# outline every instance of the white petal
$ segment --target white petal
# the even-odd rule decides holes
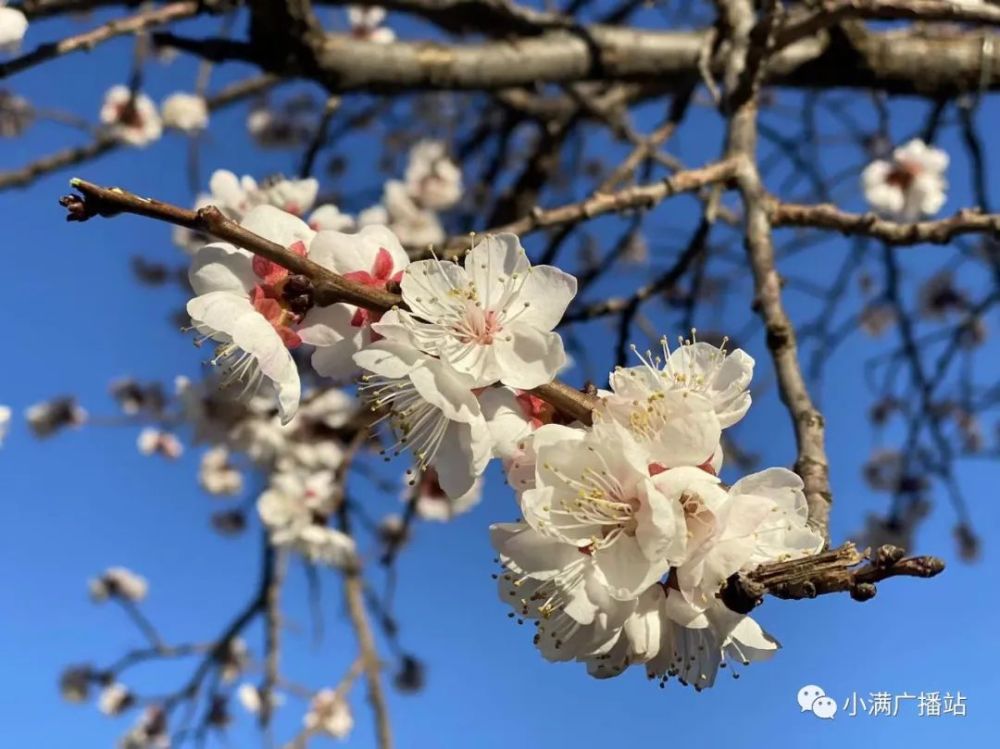
[[[254,208],[245,215],[241,222],[242,227],[252,232],[286,248],[297,242],[301,241],[308,247],[316,233],[297,217],[271,205],[262,205]]]
[[[255,357],[262,372],[273,384],[276,392],[282,424],[287,424],[297,411],[301,392],[301,385],[297,368],[289,351],[271,324],[262,315],[254,314],[240,317],[232,333],[233,342],[243,350]]]
[[[226,243],[213,243],[203,247],[194,255],[188,276],[194,292],[199,295],[217,291],[227,291],[247,293],[259,282],[252,268],[253,255],[245,250]]]
[[[471,384],[468,378],[450,368],[447,363],[440,360],[429,359],[413,369],[410,376],[414,386],[424,399],[441,410],[448,419],[465,423],[483,420],[478,400],[471,389]]]
[[[508,386],[527,390],[551,382],[567,361],[561,337],[557,333],[538,330],[518,322],[502,331],[493,344],[496,360],[501,372],[500,381]]]
[[[553,330],[561,320],[567,307],[577,293],[577,278],[557,268],[550,266],[537,266],[531,268],[518,296],[518,302],[528,302],[529,306],[519,313],[517,319],[519,324],[529,325],[541,330]],[[512,313],[519,310],[512,308]]]
[[[431,322],[439,320],[441,316],[441,306],[464,308],[464,299],[460,293],[468,288],[469,280],[465,270],[454,263],[437,260],[425,260],[412,263],[405,269],[401,283],[403,300],[413,313]]]
[[[313,368],[318,375],[342,382],[349,380],[357,372],[358,367],[353,358],[361,347],[360,334],[354,337],[342,339],[338,342],[318,348],[313,353],[310,361]]]
[[[254,315],[260,317],[246,296],[226,291],[216,291],[197,296],[187,303],[187,312],[201,332],[211,335],[214,330],[225,334],[225,341],[230,339],[238,321],[245,316]]]
[[[437,471],[440,486],[449,498],[459,497],[471,490],[478,476],[486,466],[477,464],[473,443],[472,426],[468,424],[450,422],[438,450],[434,457],[433,464]]]
[[[353,357],[355,364],[362,368],[387,378],[398,378],[407,376],[417,363],[421,362],[423,358],[419,351],[408,345],[392,341],[382,340],[368,346],[357,352]]]
[[[354,338],[361,330],[350,325],[355,311],[352,306],[341,304],[335,304],[325,307],[314,307],[309,310],[296,330],[303,342],[316,346],[330,346],[346,338]]]
[[[493,309],[513,275],[528,272],[530,264],[517,236],[509,233],[484,236],[466,256],[464,267],[476,290],[479,303],[486,309]]]

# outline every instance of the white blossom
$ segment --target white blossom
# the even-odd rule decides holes
[[[241,637],[233,637],[227,644],[224,650],[219,656],[220,668],[220,675],[224,683],[234,682],[240,676],[250,663],[250,654],[246,643]]]
[[[946,200],[947,183],[944,175],[949,163],[948,154],[942,150],[928,145],[919,139],[914,139],[895,149],[890,160],[877,160],[868,165],[862,173],[861,180],[865,198],[874,210],[889,217],[903,221],[912,221],[938,213]]]
[[[393,42],[396,36],[393,30],[381,25],[386,16],[386,11],[381,6],[360,6],[348,5],[347,10],[347,15],[352,35],[358,38],[380,44],[387,44]]]
[[[408,165],[404,177],[405,183],[410,196],[423,208],[438,211],[445,210],[452,207],[460,200],[462,191],[462,178],[461,169],[447,155],[444,143],[440,141],[422,140],[414,145],[410,152]]]
[[[382,204],[362,211],[358,216],[358,226],[379,225],[386,224],[404,245],[416,247],[424,247],[441,243],[446,237],[444,229],[436,213],[417,204],[402,181],[389,179],[384,186]]]
[[[319,232],[311,248],[311,255],[319,262],[347,279],[373,289],[385,289],[388,284],[400,282],[404,269],[409,265],[409,258],[396,236],[384,226],[368,226],[353,234],[330,231]],[[310,343],[317,346],[310,363],[319,375],[345,380],[358,370],[351,357],[379,336],[373,334],[371,325],[382,317],[376,312],[349,304],[336,304],[313,309],[304,324]]]
[[[229,450],[223,446],[217,446],[205,452],[201,459],[198,477],[199,483],[208,493],[217,496],[232,496],[240,493],[243,488],[243,474],[231,463]]]
[[[280,473],[272,477],[270,486],[258,499],[258,512],[274,544],[292,548],[310,560],[338,567],[348,566],[356,558],[356,548],[353,539],[340,531],[325,526],[323,522],[336,508],[339,497],[334,481],[334,475],[327,470],[305,476],[293,473]]]
[[[335,388],[329,388],[315,393],[309,393],[304,399],[299,411],[297,420],[320,424],[327,428],[335,430],[348,425],[357,415],[359,410],[357,400],[346,391]]]
[[[264,700],[260,689],[249,682],[243,682],[236,691],[237,698],[244,709],[249,713],[253,715],[259,714],[263,705]],[[272,690],[270,693],[270,703],[272,710],[284,703],[284,699],[282,695]]]
[[[110,567],[98,578],[92,579],[89,583],[90,598],[96,603],[100,603],[112,597],[118,597],[133,602],[139,602],[146,597],[148,590],[148,583],[144,578],[123,567]]]
[[[562,661],[600,656],[610,651],[619,640],[624,624],[635,609],[635,600],[616,600],[607,593],[607,582],[600,567],[591,555],[580,552],[577,547],[546,536],[522,524],[496,524],[491,527],[491,540],[505,570],[498,578],[498,592],[501,600],[512,607],[518,616],[539,621],[534,642],[543,656],[549,661]]]
[[[677,391],[699,393],[711,402],[721,428],[730,427],[744,417],[751,405],[749,386],[753,375],[754,359],[740,349],[727,352],[725,346],[717,347],[707,342],[685,341],[671,352],[667,341],[662,338],[663,358],[654,358],[648,354],[641,365],[628,368],[616,368],[610,378],[611,387],[617,395],[645,400],[655,392]]]
[[[681,500],[688,483],[724,496],[714,476],[693,467],[686,484],[658,482],[649,472],[649,459],[643,448],[618,426],[591,431],[548,426],[537,429],[532,440],[536,454],[535,485],[520,494],[522,511],[529,526],[541,534],[577,548],[578,552],[591,558],[605,580],[609,596],[619,600],[630,600],[685,560],[689,551],[689,534],[698,534],[696,509]]]
[[[554,330],[576,291],[576,278],[551,266],[531,266],[517,237],[511,233],[483,237],[466,256],[464,267],[434,259],[412,263],[404,272],[401,283],[403,299],[411,312],[400,312],[400,320],[412,330],[414,340],[423,351],[440,357],[456,370],[471,377],[476,388],[499,382],[512,387],[530,389],[551,381],[566,362],[562,339]]]
[[[399,322],[398,312],[392,310],[372,328],[384,338],[354,354],[354,362],[367,372],[360,390],[374,411],[384,410],[383,419],[388,419],[399,440],[390,450],[397,453],[408,447],[422,469],[432,466],[436,469],[441,487],[449,497],[457,498],[471,490],[477,477],[483,473],[491,456],[491,440],[477,399],[472,390],[474,382],[469,376],[455,370],[447,362],[425,354],[415,347],[407,327]]]
[[[144,710],[132,728],[123,736],[118,745],[120,749],[170,749],[170,739],[167,733],[166,713],[161,706],[151,705]]]
[[[722,454],[720,443],[722,429],[712,401],[701,393],[673,388],[659,376],[651,373],[650,377],[612,376],[612,385],[615,391],[600,399],[594,417],[597,423],[614,423],[626,429],[635,440],[644,446],[651,464],[656,471],[677,466],[700,466],[717,474],[721,466]]]
[[[128,688],[118,682],[114,682],[104,688],[101,693],[98,699],[98,709],[104,714],[110,716],[115,716],[120,714],[126,710],[133,702],[134,698]]]
[[[148,96],[139,92],[133,92],[125,85],[116,85],[107,91],[100,113],[100,120],[107,127],[110,134],[121,142],[134,146],[144,146],[160,138],[162,134],[162,123],[155,104]]]
[[[200,132],[207,128],[209,120],[209,113],[205,99],[201,96],[183,92],[176,92],[165,99],[161,106],[162,121],[165,127],[176,129],[188,134]]]
[[[339,739],[344,739],[349,735],[354,725],[353,716],[349,705],[342,695],[332,689],[323,689],[316,693],[311,700],[309,710],[304,717],[304,725],[306,730],[313,734],[324,734]]]
[[[334,204],[325,204],[316,208],[309,216],[307,220],[308,225],[315,231],[331,230],[341,232],[349,231],[355,229],[355,221],[350,215],[342,213]]]
[[[28,21],[23,12],[15,8],[5,7],[4,1],[0,0],[0,52],[13,54],[18,52],[28,27]]]
[[[262,205],[270,205],[299,217],[306,215],[312,208],[318,193],[319,185],[316,179],[289,180],[276,178],[259,183],[249,175],[239,176],[227,170],[215,170],[209,180],[209,192],[197,195],[194,210],[213,205],[229,219],[239,222],[253,209]],[[186,251],[192,253],[213,241],[210,237],[183,227],[176,227],[173,233],[173,242]]]
[[[146,456],[157,454],[170,459],[179,458],[183,452],[183,446],[177,436],[172,433],[152,427],[142,429],[137,439],[137,446],[140,453]]]
[[[213,364],[222,366],[222,386],[240,384],[243,393],[252,394],[263,385],[276,394],[282,423],[288,424],[298,408],[301,389],[299,373],[290,351],[303,343],[324,346],[336,338],[338,332],[328,327],[327,308],[314,308],[307,288],[299,289],[287,269],[227,243],[213,243],[199,250],[188,273],[196,296],[187,304],[187,310],[199,335],[198,343],[211,340],[217,343]],[[327,232],[317,235],[296,217],[270,206],[258,206],[243,219],[242,226],[252,232],[283,245],[293,252],[327,265],[329,258]]]

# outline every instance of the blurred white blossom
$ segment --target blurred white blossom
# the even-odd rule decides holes
[[[209,121],[209,114],[205,99],[201,96],[183,92],[176,92],[165,99],[161,106],[162,120],[165,127],[176,129],[188,134],[200,132],[207,128]]]
[[[160,138],[162,134],[162,123],[155,104],[149,97],[138,91],[134,92],[124,85],[116,85],[107,91],[100,113],[100,119],[113,137],[126,144],[139,147],[144,146]]]
[[[867,166],[862,173],[861,180],[865,198],[874,210],[889,217],[904,221],[912,221],[936,214],[945,203],[947,183],[944,175],[949,163],[948,154],[940,149],[929,146],[919,139],[914,139],[895,149],[890,160],[877,160]]]

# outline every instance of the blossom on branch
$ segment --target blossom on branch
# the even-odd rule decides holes
[[[409,447],[421,470],[433,465],[437,472],[440,486],[450,498],[458,498],[471,490],[491,458],[492,444],[479,403],[473,390],[475,382],[470,376],[454,369],[448,362],[429,355],[416,346],[409,326],[402,323],[399,312],[393,310],[371,328],[382,338],[353,355],[355,363],[367,372],[359,389],[373,411],[382,413],[381,420],[388,420],[399,440],[387,451],[396,454]]]
[[[408,194],[423,208],[435,211],[441,211],[452,207],[460,200],[462,192],[462,173],[458,166],[447,155],[444,143],[430,140],[421,140],[413,146],[410,152],[408,165],[404,177]]]
[[[384,226],[369,226],[352,235],[330,230],[321,232],[312,245],[311,256],[318,262],[348,279],[374,289],[386,289],[389,284],[399,283],[409,262],[409,258],[396,236]],[[317,347],[311,359],[312,366],[319,375],[339,379],[349,378],[358,369],[351,358],[355,353],[379,337],[373,333],[372,324],[380,319],[380,315],[367,309],[343,303],[315,309],[308,320],[310,342]]]
[[[227,243],[215,243],[204,247],[196,254],[188,276],[196,296],[188,302],[187,311],[198,334],[197,344],[212,340],[218,345],[211,363],[222,367],[222,386],[241,385],[243,394],[252,396],[262,385],[276,394],[282,424],[288,424],[298,408],[301,390],[299,371],[290,351],[305,343],[323,347],[331,345],[343,336],[333,327],[327,308],[314,307],[311,282],[269,261]],[[338,243],[327,231],[318,235],[299,219],[272,206],[264,205],[251,210],[241,223],[244,228],[328,267],[333,263],[332,247]]]
[[[209,115],[205,99],[198,95],[181,92],[177,92],[167,97],[161,105],[162,118],[164,127],[176,129],[187,134],[193,134],[203,131],[208,127]]]
[[[89,582],[89,591],[91,599],[96,603],[101,603],[111,598],[119,598],[135,603],[144,599],[148,591],[148,583],[144,578],[123,567],[113,567],[106,570],[100,577],[93,579]]]
[[[259,183],[249,175],[239,176],[227,170],[217,170],[210,176],[208,193],[199,194],[195,202],[195,210],[211,205],[216,207],[227,218],[239,222],[254,208],[264,205],[274,206],[288,213],[301,217],[308,213],[315,202],[319,187],[317,180],[310,178],[299,180],[289,180],[279,177]],[[206,235],[183,227],[176,227],[173,234],[174,243],[188,252],[193,252],[213,240]]]
[[[199,483],[208,493],[217,496],[229,496],[241,493],[243,486],[243,475],[230,461],[230,452],[225,446],[217,446],[204,453],[200,465],[198,477]]]
[[[505,571],[499,578],[499,594],[519,618],[537,620],[536,646],[548,661],[581,661],[594,678],[614,677],[636,664],[643,664],[649,677],[664,681],[672,676],[699,689],[709,686],[726,660],[747,663],[769,657],[779,646],[750,619],[727,609],[716,596],[730,576],[765,563],[803,557],[821,550],[823,536],[809,528],[802,479],[787,469],[775,468],[746,477],[727,489],[718,478],[721,430],[743,418],[749,407],[753,360],[741,351],[727,352],[710,344],[686,342],[672,354],[665,346],[662,360],[648,355],[641,366],[613,371],[610,392],[602,392],[592,427],[560,425],[523,407],[516,392],[494,387],[480,395],[524,519],[521,523],[492,525],[491,537]]]
[[[438,356],[457,371],[470,376],[475,387],[489,386],[497,382],[516,388],[530,389],[552,381],[566,363],[562,339],[554,330],[576,292],[576,278],[552,266],[531,266],[518,238],[512,234],[489,235],[480,240],[466,256],[464,267],[434,259],[413,263],[404,271],[401,283],[403,299],[411,312],[400,312],[399,320],[409,328],[418,347],[424,352]]]
[[[157,454],[169,459],[177,459],[183,454],[183,446],[179,439],[173,433],[151,427],[142,430],[137,439],[137,446],[140,453],[146,456]]]
[[[347,10],[347,15],[352,35],[357,38],[380,44],[387,44],[393,42],[396,36],[393,30],[381,25],[386,16],[386,11],[380,6],[362,6],[348,5]]]
[[[340,739],[346,738],[350,733],[354,724],[353,716],[349,705],[343,697],[334,689],[323,689],[316,693],[311,700],[309,710],[304,717],[304,727],[311,734],[321,734]]]
[[[888,217],[904,221],[913,221],[936,214],[945,203],[947,183],[944,175],[949,163],[948,154],[940,149],[929,146],[919,139],[914,139],[895,149],[890,160],[877,160],[868,165],[862,173],[861,180],[865,198],[874,210]]]
[[[142,147],[160,138],[162,134],[162,123],[155,104],[148,96],[123,85],[116,85],[107,91],[100,113],[100,120],[112,137],[128,145]]]

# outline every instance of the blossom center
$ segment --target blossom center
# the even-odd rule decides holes
[[[641,502],[631,492],[627,492],[618,479],[606,470],[586,466],[578,476],[569,475],[548,463],[544,467],[556,474],[572,493],[564,495],[548,510],[553,523],[564,529],[589,529],[591,536],[585,547],[590,552],[611,546],[622,536],[634,536],[637,529],[635,514]]]
[[[129,100],[117,105],[116,110],[116,121],[121,124],[128,127],[138,129],[143,127],[144,121],[138,110],[135,102],[130,96]]]
[[[344,277],[355,282],[371,288],[386,289],[390,283],[401,283],[403,271],[395,271],[394,262],[390,253],[386,248],[380,247],[369,272],[362,270],[345,273]],[[358,307],[353,316],[350,324],[354,327],[363,327],[381,319],[382,313]],[[373,332],[372,341],[382,338]]]
[[[496,337],[503,329],[496,310],[484,310],[473,302],[469,301],[465,305],[465,313],[455,324],[453,331],[460,342],[467,344],[475,343],[481,345],[491,345]]]
[[[915,180],[922,171],[921,165],[910,162],[902,161],[894,164],[892,169],[887,175],[885,180],[886,184],[897,188],[904,192],[910,189]]]

